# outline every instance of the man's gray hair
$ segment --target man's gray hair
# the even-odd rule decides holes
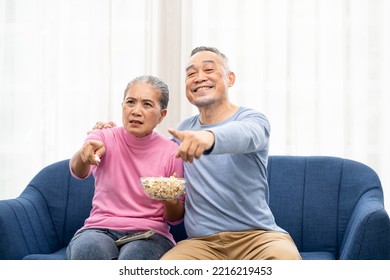
[[[218,55],[222,60],[224,66],[228,74],[230,71],[229,66],[229,62],[227,57],[221,52],[217,49],[218,48],[213,47],[200,46],[195,48],[191,51],[191,53],[190,57],[199,52],[205,51],[209,51],[214,53]]]

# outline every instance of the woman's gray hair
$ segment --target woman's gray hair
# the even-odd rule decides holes
[[[127,93],[127,92],[131,86],[137,83],[141,83],[143,82],[149,84],[154,87],[156,91],[160,93],[159,99],[160,103],[162,109],[167,109],[169,100],[169,89],[167,85],[160,79],[154,76],[148,75],[144,75],[135,78],[129,82],[124,92],[124,98],[126,97]]]

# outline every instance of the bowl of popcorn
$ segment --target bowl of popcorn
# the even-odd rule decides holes
[[[177,199],[181,195],[182,195],[185,189],[185,180],[182,178],[177,178],[173,176],[168,177],[140,177],[140,181],[143,188],[148,197],[159,200],[170,200]]]

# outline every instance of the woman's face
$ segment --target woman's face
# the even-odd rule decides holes
[[[167,109],[162,109],[159,100],[160,94],[154,87],[147,83],[143,82],[139,82],[132,85],[128,90],[122,104],[122,119],[123,125],[127,132],[137,137],[143,137],[152,133],[153,129],[161,122],[167,113]]]

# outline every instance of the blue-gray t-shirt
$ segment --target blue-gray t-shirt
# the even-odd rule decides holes
[[[199,160],[194,159],[193,163],[184,163],[184,171],[186,182],[186,195],[184,223],[188,237],[193,238],[211,235],[223,231],[240,231],[256,229],[272,230],[286,232],[281,228],[277,226],[268,204],[269,198],[269,190],[267,180],[267,164],[269,145],[270,124],[264,115],[252,109],[240,107],[235,114],[225,121],[211,125],[201,125],[198,115],[186,119],[177,126],[177,130],[208,130],[213,132],[215,137],[214,146],[210,154],[202,155]]]

